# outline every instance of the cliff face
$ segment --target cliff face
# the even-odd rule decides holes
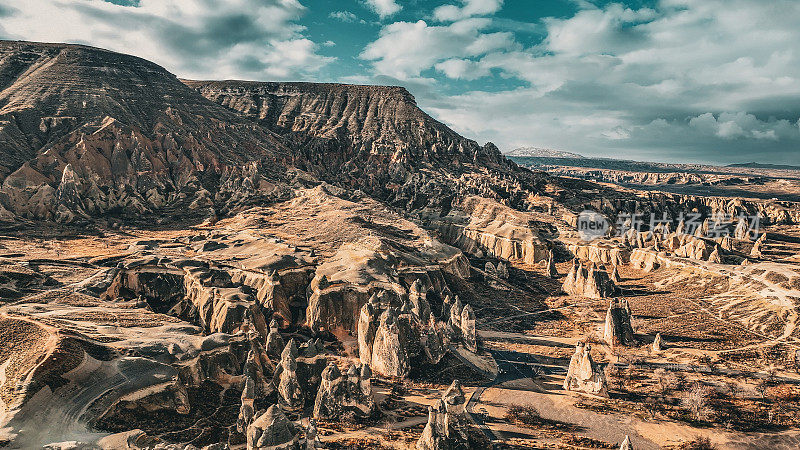
[[[387,160],[412,166],[451,167],[455,160],[461,163],[479,162],[492,165],[504,165],[505,160],[493,146],[481,147],[474,141],[466,139],[432,118],[419,109],[412,95],[402,87],[386,86],[365,86],[323,83],[225,81],[187,81],[186,84],[194,88],[206,98],[249,117],[298,144],[312,144],[310,148],[297,148],[309,164],[333,168],[342,166],[355,167],[357,161],[380,162]]]
[[[118,210],[141,212],[172,206],[201,208],[210,205],[229,178],[247,178],[258,187],[262,174],[286,161],[290,154],[278,138],[267,130],[224,108],[209,102],[161,67],[139,58],[94,48],[74,45],[0,41],[0,205],[15,215],[34,218],[67,220]]]
[[[422,206],[441,206],[448,209],[452,200],[463,196],[469,188],[461,183],[454,184],[461,175],[489,170],[505,173],[519,170],[504,158],[492,143],[482,147],[474,141],[464,138],[420,110],[411,94],[402,87],[344,85],[340,84],[225,81],[183,81],[207,98],[234,111],[241,113],[283,137],[295,151],[295,164],[319,178],[348,188],[359,189],[377,198],[408,209],[416,209]]]

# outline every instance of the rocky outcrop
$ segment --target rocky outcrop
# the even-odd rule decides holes
[[[265,350],[269,357],[277,360],[281,354],[286,344],[285,343],[279,331],[277,320],[273,319],[270,323],[269,333],[267,336]]]
[[[165,414],[184,417],[198,408],[190,391],[204,385],[236,389],[242,386],[242,367],[248,356],[248,342],[246,334],[221,334],[203,335],[203,330],[171,316],[66,290],[46,292],[29,298],[27,303],[8,307],[0,317],[0,338],[5,344],[0,360],[4,375],[0,381],[0,401],[10,415],[3,417],[3,426],[18,445],[27,448],[40,448],[47,443],[70,439],[71,433],[102,429],[113,423],[129,423],[131,415]],[[59,420],[68,425],[62,428],[50,426]],[[69,410],[84,412],[74,417],[68,415]],[[29,402],[35,396],[45,403]],[[47,429],[46,435],[35,431]]]
[[[461,335],[465,347],[473,353],[478,351],[477,344],[477,338],[476,319],[475,314],[470,305],[465,305],[461,313],[460,327]]]
[[[428,288],[424,285],[420,279],[414,281],[409,289],[408,297],[412,307],[412,313],[422,320],[431,316],[431,309],[429,301],[427,300]]]
[[[278,379],[277,388],[279,404],[284,408],[288,410],[298,410],[302,408],[305,402],[305,397],[298,378],[297,371],[298,366],[297,361],[299,353],[293,338],[286,346],[281,355],[280,371],[276,373]]]
[[[458,208],[451,210],[449,214],[434,221],[433,226],[438,227],[441,236],[447,242],[470,254],[482,253],[506,261],[521,261],[528,264],[534,264],[547,258],[548,248],[535,229],[530,226],[531,219],[526,214],[485,198],[475,197],[468,197]]]
[[[441,399],[428,408],[428,420],[422,434],[416,444],[417,450],[465,449],[470,448],[465,412],[466,400],[459,381],[455,379],[450,387],[446,390]]]
[[[200,323],[207,331],[232,333],[238,330],[241,325],[246,319],[252,322],[257,330],[266,336],[266,324],[262,313],[256,306],[254,298],[232,283],[230,276],[227,272],[218,270],[201,268],[187,268],[184,278],[184,285],[188,302],[197,310]]]
[[[633,450],[633,447],[630,441],[630,439],[628,435],[626,435],[625,438],[621,444],[619,450]]]
[[[622,279],[619,274],[617,265],[614,265],[611,273],[609,276],[610,280],[615,284],[621,283]]]
[[[289,298],[281,283],[281,278],[276,270],[272,270],[266,274],[253,271],[237,270],[239,271],[232,271],[232,282],[239,284],[248,286],[256,290],[255,299],[260,305],[274,312],[276,318],[280,320],[279,327],[284,327],[293,323],[289,302]]]
[[[411,368],[409,358],[407,345],[405,339],[401,338],[401,325],[395,311],[390,307],[381,314],[372,347],[371,366],[379,373],[386,376],[401,377],[407,376]]]
[[[555,265],[554,258],[552,250],[548,252],[548,257],[545,271],[550,278],[558,278],[559,274]]]
[[[295,425],[289,420],[277,405],[272,405],[266,411],[262,413],[248,426],[246,441],[248,450],[294,450],[300,448],[299,431]]]
[[[629,261],[630,255],[630,251],[621,245],[610,242],[598,240],[587,244],[572,244],[568,246],[569,251],[578,259],[598,264],[611,265],[618,265],[625,264]]]
[[[373,298],[362,307],[359,317],[358,330],[359,355],[361,363],[367,365],[371,364],[372,360],[373,346],[379,323],[379,306],[377,303],[377,294],[374,294]]]
[[[306,324],[314,330],[329,330],[342,329],[357,333],[362,307],[375,292],[386,298],[386,302],[400,309],[406,300],[416,301],[422,314],[426,308],[419,292],[411,300],[409,289],[418,278],[423,285],[426,293],[432,291],[440,295],[446,287],[443,272],[447,271],[460,278],[469,276],[469,264],[464,255],[456,249],[431,240],[432,246],[420,247],[421,253],[413,254],[408,253],[408,248],[395,247],[391,242],[350,244],[343,245],[336,254],[318,266],[315,277],[309,287],[310,294],[306,311]],[[396,268],[400,266],[410,267],[407,282],[402,282]]]
[[[589,262],[588,267],[584,267],[582,263],[576,259],[570,271],[567,275],[563,284],[563,289],[567,294],[583,297],[599,299],[613,296],[616,291],[616,287],[606,271],[603,267],[595,267],[594,263]]]
[[[371,383],[372,372],[369,365],[364,364],[360,366],[352,365],[346,374],[341,373],[335,363],[331,362],[322,373],[322,379],[315,400],[313,412],[313,417],[331,420],[364,419],[374,416],[378,411],[377,405],[374,401]]]
[[[661,333],[657,333],[652,344],[652,350],[657,353],[662,351],[663,348],[662,339]]]
[[[631,319],[631,311],[627,300],[623,300],[613,299],[610,303],[605,320],[603,337],[607,344],[614,346],[622,345],[623,346],[634,345],[636,341]]]
[[[750,252],[750,257],[756,259],[762,258],[762,248],[767,237],[766,233],[760,236],[755,242]]]
[[[469,305],[463,306],[457,296],[445,295],[441,311],[441,321],[430,312],[427,318],[417,316],[411,302],[407,300],[401,309],[391,306],[391,296],[382,296],[376,292],[362,308],[359,318],[358,331],[359,358],[362,364],[367,365],[383,376],[406,377],[414,364],[438,364],[449,351],[456,347],[463,347],[462,351],[473,354],[478,351],[476,320],[474,312]]]
[[[607,389],[605,377],[602,368],[597,365],[592,358],[590,352],[591,346],[582,342],[578,342],[574,353],[571,358],[566,376],[563,385],[564,390],[581,392],[603,396],[607,396]]]
[[[674,251],[675,256],[699,260],[707,261],[718,247],[718,244],[712,240],[684,234],[682,235],[673,234],[668,237],[667,242],[669,249]]]
[[[651,272],[659,268],[661,264],[660,264],[658,255],[656,252],[644,249],[639,249],[637,248],[632,251],[630,259],[630,263],[632,267],[642,270],[646,272]]]
[[[715,247],[713,251],[711,253],[708,258],[708,262],[717,264],[721,264],[722,260],[719,253],[719,247]]]

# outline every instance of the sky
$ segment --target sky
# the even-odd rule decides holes
[[[140,56],[158,63],[180,77],[198,79],[297,80],[404,86],[414,95],[420,107],[461,134],[482,143],[493,141],[503,152],[527,145],[574,152],[589,156],[667,162],[728,164],[748,162],[800,164],[800,0],[635,0],[619,2],[571,0],[0,0],[0,38],[87,44]]]

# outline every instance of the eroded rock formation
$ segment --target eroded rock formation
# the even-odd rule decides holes
[[[631,321],[631,312],[627,299],[619,300],[615,298],[610,303],[605,320],[603,338],[610,346],[615,346],[619,345],[626,346],[635,344],[635,336]]]
[[[599,299],[613,296],[616,291],[616,287],[614,283],[610,278],[604,267],[596,267],[594,263],[589,262],[588,267],[584,267],[582,263],[576,259],[570,271],[567,275],[563,284],[563,289],[567,294],[583,297]]]
[[[378,326],[375,333],[375,337],[372,346],[372,354],[369,360],[377,372],[386,376],[401,377],[407,376],[411,368],[406,339],[401,336],[401,329],[405,324],[400,324],[397,314],[391,307],[381,313]]]
[[[441,399],[428,408],[428,420],[420,438],[415,447],[420,450],[466,449],[470,446],[466,422],[465,412],[466,400],[459,381],[455,379],[450,387],[446,390]]]
[[[277,405],[272,405],[264,412],[259,415],[247,428],[247,450],[292,450],[300,448],[299,431],[295,425],[291,422]]]
[[[348,420],[369,418],[377,414],[378,409],[373,397],[371,382],[372,373],[369,365],[365,364],[360,366],[352,365],[346,374],[341,373],[335,363],[330,362],[322,374],[322,379],[315,400],[313,412],[313,417],[334,420]]]
[[[574,353],[571,358],[566,376],[563,385],[564,390],[581,392],[603,396],[608,396],[604,372],[593,360],[590,353],[591,346],[582,342],[578,342]]]

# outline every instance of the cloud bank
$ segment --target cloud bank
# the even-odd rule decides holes
[[[139,0],[126,5],[97,0],[27,0],[17,4],[3,17],[1,32],[4,38],[57,42],[83,43],[132,54],[157,62],[180,76],[198,78],[222,78],[293,79],[316,71],[332,60],[317,53],[319,46],[303,35],[304,27],[297,23],[307,9],[296,0]]]
[[[692,161],[735,162],[755,159],[800,164],[800,53],[792,43],[800,42],[800,3],[789,0],[662,0],[652,8],[631,8],[615,3],[599,8],[587,3],[572,18],[543,18],[547,36],[538,44],[523,48],[512,33],[497,32],[498,23],[490,18],[468,18],[475,14],[493,14],[501,4],[487,0],[442,6],[434,10],[434,16],[446,25],[399,22],[384,27],[379,38],[368,46],[361,56],[371,62],[373,73],[408,81],[434,70],[450,83],[456,80],[475,80],[490,84],[493,76],[523,80],[525,87],[502,92],[470,90],[454,96],[418,95],[420,103],[459,131],[482,140],[493,140],[504,150],[524,145],[546,146],[600,156],[627,154],[633,157]],[[418,43],[407,48],[389,45],[398,41]]]

